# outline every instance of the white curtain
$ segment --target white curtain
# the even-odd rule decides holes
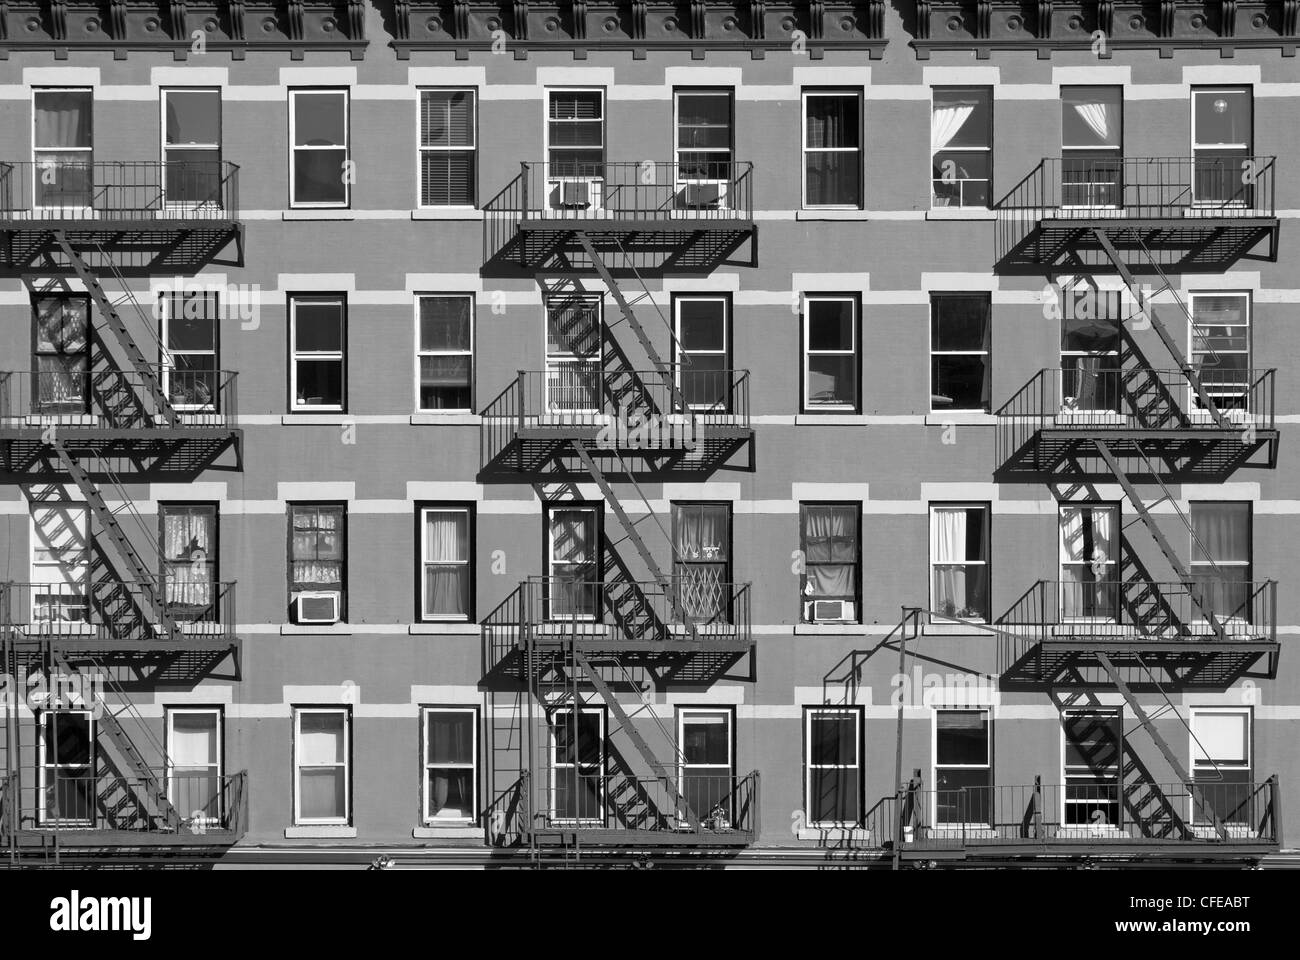
[[[1076,103],[1073,107],[1079,116],[1104,144],[1111,144],[1113,137],[1113,121],[1111,105],[1105,102]]]
[[[211,551],[214,538],[215,515],[204,510],[163,514],[163,544],[167,570],[166,585],[166,603],[206,607],[212,603],[213,556]]]
[[[936,108],[932,113],[931,147],[932,153],[944,149],[952,140],[973,112],[975,108],[973,104],[955,104]]]
[[[425,616],[464,616],[468,610],[468,566],[465,562],[468,558],[468,519],[466,514],[458,512],[427,513],[425,523]]]
[[[937,509],[932,512],[931,525],[931,556],[934,563],[962,563],[966,561],[967,524],[967,512],[963,509]]]

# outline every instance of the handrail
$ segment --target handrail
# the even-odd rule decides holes
[[[8,599],[4,626],[13,630],[16,638],[111,641],[142,641],[167,639],[200,645],[206,642],[234,640],[236,625],[236,581],[187,580],[163,575],[145,582],[115,576],[90,576],[82,582],[34,583],[4,582],[0,587]],[[150,622],[142,596],[149,590],[162,599],[172,620],[181,627],[180,636],[167,638],[157,635],[158,625]]]
[[[228,222],[238,219],[238,165],[225,161],[165,160],[89,161],[50,158],[31,161],[9,161],[3,164],[4,174],[0,179],[0,220],[32,221],[64,220],[85,221],[146,220],[160,223],[194,221]]]
[[[0,425],[41,431],[53,425],[57,430],[72,431],[89,429],[106,430],[172,429],[152,409],[146,375],[139,371],[102,368],[84,371],[0,371]],[[235,423],[237,372],[213,369],[179,370],[168,364],[149,364],[150,371],[180,415],[178,428],[227,430]]]

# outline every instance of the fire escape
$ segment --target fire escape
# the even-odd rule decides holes
[[[751,263],[756,240],[749,164],[717,164],[708,182],[685,180],[675,163],[607,163],[575,177],[554,174],[545,163],[523,163],[520,175],[486,206],[485,273],[533,278],[541,285],[551,337],[568,338],[575,361],[523,372],[482,411],[482,479],[532,485],[549,506],[573,503],[581,485],[592,485],[618,526],[601,534],[578,572],[529,578],[485,623],[486,684],[496,698],[513,696],[513,725],[494,730],[494,768],[519,769],[519,780],[499,797],[515,824],[514,838],[533,849],[559,847],[568,859],[584,848],[733,847],[752,842],[757,826],[758,776],[687,774],[673,724],[659,716],[651,695],[673,683],[708,684],[751,655],[749,586],[689,573],[644,484],[700,480],[752,449],[747,371],[693,366],[645,281],[678,273],[708,274],[748,243]],[[596,315],[604,288],[618,313],[614,320]],[[670,567],[650,544],[659,537],[669,546]]]
[[[1213,333],[1199,330],[1171,275],[1222,270],[1251,251],[1276,261],[1279,223],[1273,209],[1273,158],[1045,160],[998,205],[998,270],[1013,273],[1116,278],[1121,286],[1118,351],[1038,373],[997,412],[997,480],[1048,484],[1062,507],[1100,502],[1098,484],[1116,484],[1136,515],[1103,536],[1117,557],[1094,545],[1068,578],[1038,581],[994,624],[968,624],[997,638],[1001,689],[1046,692],[1061,712],[1074,758],[1076,781],[964,790],[926,790],[919,771],[880,807],[873,829],[906,858],[1053,856],[1080,858],[1115,855],[1251,861],[1281,846],[1280,789],[1277,777],[1250,783],[1224,773],[1215,760],[1193,771],[1181,743],[1201,744],[1174,697],[1190,690],[1225,691],[1238,681],[1277,677],[1276,581],[1246,579],[1221,565],[1170,485],[1222,482],[1243,467],[1274,468],[1279,437],[1274,418],[1274,370],[1247,369],[1220,356]],[[1098,690],[1117,691],[1137,725],[1128,731],[1100,703]],[[1143,527],[1155,548],[1142,552],[1126,531]],[[1153,765],[1134,748],[1145,738],[1161,758]],[[1173,545],[1172,531],[1192,545],[1189,557]],[[1144,353],[1155,348],[1169,357],[1163,368]],[[1169,729],[1180,729],[1178,748],[1168,740]],[[1183,351],[1180,334],[1193,345],[1191,357]],[[933,622],[961,622],[932,613]]]
[[[33,343],[31,369],[0,372],[0,479],[19,488],[33,510],[32,570],[27,582],[0,582],[0,670],[15,686],[5,692],[0,789],[0,835],[11,864],[92,860],[128,849],[136,856],[206,856],[237,841],[246,824],[245,773],[228,776],[177,768],[132,696],[166,686],[192,686],[206,676],[239,677],[234,583],[217,582],[202,558],[182,571],[163,564],[158,530],[149,528],[133,503],[143,484],[192,481],[206,469],[242,469],[242,437],[236,421],[235,374],[181,362],[161,340],[158,314],[138,302],[127,279],[192,274],[232,245],[242,262],[242,225],[238,219],[235,165],[215,162],[84,162],[0,163],[0,271],[23,282],[37,311],[65,301],[79,305],[59,333],[79,357],[48,363]]]

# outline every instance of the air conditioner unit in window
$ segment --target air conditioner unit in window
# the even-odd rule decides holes
[[[721,185],[717,183],[701,182],[685,184],[682,194],[682,201],[685,207],[695,209],[706,208],[716,208],[721,200]]]
[[[855,622],[855,606],[853,602],[842,600],[813,600],[805,602],[805,620],[816,623]]]
[[[559,193],[560,205],[564,207],[577,207],[583,208],[591,206],[591,182],[586,180],[564,180],[559,183]]]
[[[341,596],[338,591],[320,592],[309,592],[303,591],[295,596],[293,605],[295,620],[298,624],[332,624],[338,622],[340,616]]]

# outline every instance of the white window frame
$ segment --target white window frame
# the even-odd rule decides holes
[[[1066,391],[1067,360],[1095,358],[1103,362],[1102,369],[1118,371],[1120,360],[1120,345],[1122,341],[1122,320],[1120,316],[1100,318],[1115,321],[1116,345],[1113,350],[1099,351],[1068,349],[1064,346],[1066,313],[1073,312],[1080,293],[1110,314],[1112,304],[1123,305],[1124,289],[1109,290],[1083,282],[1081,276],[1061,278],[1060,285],[1061,296],[1057,305],[1061,314],[1060,381],[1057,385],[1060,414],[1068,416],[1079,414],[1087,415],[1090,421],[1109,422],[1122,416],[1119,410],[1106,407],[1080,407],[1066,408],[1064,398],[1070,395]]]
[[[578,503],[559,503],[553,505],[544,515],[546,546],[546,576],[548,584],[554,584],[556,563],[566,567],[577,567],[594,563],[599,577],[603,530],[601,511],[594,504]],[[554,523],[556,516],[564,513],[581,513],[589,516],[595,539],[591,545],[594,556],[585,564],[572,561],[559,561],[555,560]],[[597,609],[591,614],[556,614],[554,607],[553,585],[548,592],[547,619],[554,621],[596,622],[601,616],[600,599],[597,595]]]
[[[353,812],[352,807],[352,711],[346,707],[295,707],[293,709],[293,778],[294,826],[351,825]],[[305,766],[300,762],[301,748],[301,719],[305,714],[340,714],[343,718],[343,736],[344,742],[343,761],[334,763]],[[301,815],[301,774],[304,769],[342,769],[344,776],[344,817],[306,818]]]
[[[986,570],[986,589],[989,593],[988,602],[991,602],[991,504],[987,502],[969,502],[943,501],[930,503],[928,512],[930,543],[933,544],[933,531],[936,514],[945,511],[954,511],[967,512],[978,509],[984,514],[984,527],[990,534],[985,544],[990,556],[986,559],[967,559],[961,562],[937,563],[931,550],[929,559],[930,575],[930,591],[929,596],[930,610],[937,611],[937,598],[935,590],[937,566],[983,566]],[[984,623],[986,619],[982,616],[974,617],[958,615],[962,621]],[[940,617],[937,623],[949,622]]]
[[[479,806],[479,711],[477,707],[433,705],[426,705],[421,708],[421,771],[422,819],[425,826],[464,825],[476,823]],[[430,725],[433,714],[467,714],[471,717],[472,739],[472,759],[470,764],[458,763],[437,763],[429,761]],[[433,770],[464,770],[468,765],[471,775],[471,815],[467,817],[438,817],[430,813],[429,772]]]
[[[90,817],[83,818],[62,816],[48,817],[45,797],[47,792],[59,779],[57,771],[65,767],[82,766],[81,764],[46,764],[47,739],[46,728],[47,718],[53,716],[82,715],[86,718],[88,734],[88,764],[92,795],[97,794],[97,781],[100,774],[100,766],[97,746],[98,724],[92,709],[49,709],[36,711],[38,797],[36,803],[37,822],[41,826],[75,827],[86,828],[95,827],[97,810],[92,809]],[[51,783],[49,767],[55,767],[56,775]]]
[[[932,291],[929,296],[929,351],[927,359],[929,364],[928,374],[930,413],[937,416],[955,413],[968,414],[987,414],[992,412],[992,402],[990,398],[989,411],[979,407],[955,407],[934,408],[935,391],[934,362],[936,357],[976,356],[986,358],[985,374],[989,381],[991,396],[993,375],[992,362],[993,347],[992,340],[992,299],[990,291]],[[986,299],[989,307],[988,326],[988,349],[966,350],[936,349],[934,341],[934,314],[938,300],[958,297]]]
[[[1197,363],[1197,357],[1206,355],[1210,352],[1197,346],[1198,340],[1204,342],[1205,333],[1197,333],[1201,328],[1196,322],[1196,304],[1199,299],[1218,297],[1224,298],[1228,297],[1239,298],[1244,304],[1243,314],[1244,322],[1237,324],[1214,323],[1210,325],[1245,330],[1246,350],[1215,349],[1214,353],[1222,355],[1244,355],[1246,359],[1245,369],[1247,381],[1243,386],[1243,407],[1220,409],[1228,418],[1249,414],[1250,385],[1249,379],[1252,372],[1253,338],[1253,296],[1250,290],[1202,290],[1187,292],[1188,310],[1191,320],[1188,325],[1188,358],[1196,369],[1202,369]],[[1188,409],[1195,418],[1209,420],[1210,413],[1201,407],[1199,398],[1189,383],[1187,389]],[[1207,392],[1217,405],[1218,400],[1232,394],[1225,394],[1222,389],[1212,390],[1207,387]]]
[[[1061,152],[1062,161],[1082,158],[1070,156],[1071,152],[1096,154],[1105,152],[1113,155],[1113,159],[1120,163],[1120,185],[1119,196],[1120,204],[1065,204],[1062,196],[1062,208],[1067,209],[1075,209],[1086,210],[1090,209],[1105,210],[1119,209],[1124,200],[1123,193],[1124,172],[1123,168],[1124,148],[1125,94],[1127,89],[1122,85],[1103,83],[1093,84],[1063,84],[1062,87],[1119,90],[1119,145],[1114,147],[1081,146],[1065,143],[1064,121],[1062,124]],[[1065,105],[1064,91],[1060,90],[1059,100],[1063,113]],[[1063,191],[1063,184],[1057,184]]]
[[[674,324],[673,328],[674,346],[676,355],[675,380],[678,390],[683,392],[684,400],[683,374],[688,372],[686,358],[697,356],[721,356],[724,361],[723,371],[731,371],[731,297],[723,295],[683,293],[673,298]],[[722,307],[722,349],[685,349],[683,340],[681,305],[688,302],[711,302],[720,303]],[[716,404],[702,404],[690,403],[690,410],[721,412]],[[731,410],[730,383],[726,383],[726,410]],[[725,372],[721,376],[730,377],[731,373]]]
[[[933,167],[936,151],[931,147],[930,157],[932,166],[930,189],[932,209],[955,209],[988,210],[993,199],[993,116],[994,104],[992,87],[978,86],[945,85],[931,86],[930,106],[932,124],[934,114],[936,93],[946,91],[987,91],[989,95],[989,112],[988,147],[960,147],[946,146],[941,152],[959,152],[973,154],[983,154],[987,156],[989,176],[984,180],[989,201],[983,204],[969,204],[965,203],[964,184],[970,182],[980,182],[974,178],[960,178],[952,181],[959,184],[957,205],[940,205],[934,191],[933,176]]]
[[[863,794],[863,710],[857,707],[837,707],[818,706],[803,708],[804,764],[804,807],[809,827],[815,829],[842,829],[861,826],[865,798]],[[853,821],[817,821],[812,819],[813,807],[812,798],[813,780],[812,773],[813,769],[853,770],[857,785],[857,818]],[[854,726],[856,764],[814,764],[812,758],[812,739],[813,719],[817,716],[827,714],[844,715],[853,718]]]
[[[414,406],[417,412],[428,415],[459,415],[473,412],[473,402],[475,379],[476,299],[473,293],[438,293],[424,292],[415,295],[414,338],[415,359],[414,364]],[[463,356],[469,358],[469,384],[470,404],[464,408],[426,408],[421,405],[420,388],[421,358],[436,356]],[[420,307],[423,299],[461,299],[469,301],[469,346],[467,350],[445,350],[423,349],[421,342],[421,330]]]
[[[80,218],[91,218],[96,215],[92,206],[73,207],[41,205],[37,203],[37,189],[42,154],[85,153],[87,163],[91,166],[93,187],[95,91],[95,87],[79,86],[38,86],[32,88],[31,105],[31,136],[33,167],[32,190],[32,211],[35,216],[46,216],[48,211],[76,210]],[[40,93],[74,93],[90,93],[91,107],[91,143],[90,147],[37,147],[37,122],[36,95]]]
[[[935,706],[931,707],[930,782],[935,785],[931,793],[929,814],[930,822],[936,829],[947,830],[964,826],[987,830],[996,825],[976,820],[951,821],[940,824],[938,818],[939,769],[966,770],[987,770],[989,782],[989,811],[996,820],[996,789],[993,779],[993,739],[994,719],[991,707],[972,705],[968,706]],[[986,719],[986,762],[982,764],[940,764],[938,760],[938,719],[939,713],[968,712],[984,714]]]
[[[582,754],[582,742],[579,735],[574,746],[575,763],[560,763],[556,731],[557,722],[548,723],[549,774],[547,810],[551,824],[590,827],[603,826],[608,812],[608,803],[605,774],[608,757],[608,721],[606,710],[600,707],[574,704],[555,710],[554,718],[568,718],[576,709],[579,715],[594,715],[598,717],[599,731],[599,759],[594,765],[598,779],[598,817],[563,817],[559,815],[558,800],[558,782],[559,771],[577,768],[580,776],[584,765],[580,761]],[[580,806],[574,813],[580,812],[581,794],[575,803]],[[575,725],[575,730],[580,734],[580,726]]]
[[[1235,770],[1244,769],[1248,774],[1247,783],[1253,783],[1254,769],[1254,711],[1251,707],[1193,707],[1189,708],[1188,728],[1190,771],[1194,784],[1198,771],[1217,775],[1222,763],[1205,755],[1196,733],[1196,721],[1198,717],[1213,716],[1243,716],[1245,720],[1245,757],[1244,766],[1230,766]],[[1206,821],[1199,817],[1202,807],[1193,797],[1189,797],[1188,822],[1194,825],[1205,825]]]
[[[189,87],[172,86],[160,88],[160,157],[164,165],[160,186],[164,199],[164,205],[167,210],[184,211],[211,205],[203,202],[170,200],[166,196],[168,150],[207,151],[214,153],[219,175],[222,150],[221,144],[223,113],[222,91],[220,87],[201,86]],[[167,108],[168,94],[177,93],[208,93],[216,95],[218,104],[217,120],[218,126],[218,140],[212,143],[175,144],[170,146],[167,141]],[[219,193],[217,200],[219,204],[224,198],[223,193]]]
[[[33,504],[28,512],[29,520],[29,558],[32,589],[30,612],[33,622],[45,624],[60,624],[62,630],[77,629],[74,624],[80,624],[80,629],[89,629],[89,585],[91,541],[88,506],[81,502],[62,501]],[[80,560],[70,563],[61,560],[39,561],[36,555],[41,540],[38,514],[44,515],[51,512],[64,514],[80,528],[82,541],[85,547]],[[56,587],[58,592],[60,611],[67,605],[79,606],[87,620],[81,621],[38,619],[37,614],[40,605],[36,599],[42,590],[49,592]],[[61,552],[68,548],[58,547]]]
[[[810,414],[826,413],[831,414],[856,414],[861,408],[862,379],[861,328],[862,323],[860,297],[850,294],[825,293],[813,291],[803,293],[801,314],[802,334],[802,386],[801,411]],[[839,357],[850,356],[853,360],[854,392],[857,401],[852,404],[830,403],[812,403],[809,395],[811,359],[815,356]],[[852,348],[848,350],[812,350],[810,338],[811,304],[816,301],[849,303],[852,309]]]
[[[1122,812],[1124,755],[1127,742],[1124,729],[1125,711],[1122,706],[1109,706],[1100,705],[1080,708],[1067,708],[1063,710],[1058,720],[1060,731],[1059,735],[1062,778],[1062,783],[1059,814],[1061,826],[1067,825],[1066,814],[1069,804],[1067,800],[1068,788],[1071,784],[1068,777],[1067,751],[1068,743],[1066,717],[1076,715],[1092,715],[1102,717],[1113,718],[1119,738],[1114,780],[1117,801]],[[1072,826],[1077,829],[1085,824],[1076,824]]]
[[[734,88],[686,87],[675,87],[673,91],[673,122],[674,176],[678,189],[687,184],[719,184],[719,206],[723,207],[727,204],[726,187],[734,179],[736,130]],[[681,117],[679,107],[681,95],[704,97],[719,97],[726,101],[729,114],[729,145],[725,148],[684,148],[680,146]],[[730,176],[726,178],[698,179],[684,178],[681,174],[681,157],[683,153],[702,154],[718,154],[723,158],[719,162],[725,163]]]
[[[1197,104],[1197,97],[1224,93],[1239,94],[1244,92],[1251,112],[1251,132],[1253,138],[1255,115],[1255,90],[1253,84],[1218,84],[1206,86],[1193,86],[1189,92],[1189,101],[1191,109],[1190,128],[1192,162],[1194,166],[1198,150],[1229,150],[1236,149],[1243,150],[1249,159],[1254,149],[1253,143],[1227,142],[1201,143],[1198,138],[1196,126]],[[1199,199],[1194,196],[1194,185],[1197,177],[1193,174],[1193,187],[1192,206],[1219,206],[1220,202],[1213,199]],[[1225,206],[1244,208],[1244,201],[1231,201]],[[1260,187],[1255,185],[1256,191]]]
[[[220,369],[220,322],[222,313],[221,294],[218,290],[196,290],[197,297],[204,299],[211,298],[215,306],[212,318],[213,346],[211,350],[199,350],[177,349],[168,346],[171,321],[173,317],[172,305],[176,302],[184,303],[189,292],[183,290],[159,293],[160,350],[162,363],[162,387],[164,395],[171,399],[171,380],[177,356],[211,356],[215,387],[219,393],[222,387]],[[185,413],[212,413],[218,410],[218,396],[214,396],[211,402],[206,404],[196,404],[172,403],[175,410]]]
[[[220,809],[217,818],[206,816],[194,817],[195,811],[177,810],[182,818],[198,822],[211,827],[219,827],[225,816],[224,765],[224,711],[219,707],[190,707],[164,706],[166,762],[165,766],[168,801],[174,805],[178,802],[175,791],[174,752],[173,747],[174,719],[180,715],[208,715],[214,718],[216,757],[215,762],[206,764],[217,783],[217,797]]]
[[[734,713],[731,709],[714,707],[682,707],[677,709],[677,743],[685,745],[685,727],[690,720],[703,717],[722,717],[726,727],[727,759],[725,764],[690,763],[686,761],[684,745],[680,754],[677,766],[677,787],[679,794],[685,797],[687,770],[711,777],[729,777],[733,787],[737,777],[736,767]],[[724,814],[729,822],[734,816],[734,799],[730,787],[715,806],[708,810],[694,810],[695,815],[701,820],[707,819],[718,806],[724,806]]]
[[[1065,617],[1066,603],[1064,593],[1067,583],[1073,583],[1064,575],[1068,567],[1090,566],[1094,560],[1066,561],[1061,532],[1066,511],[1088,509],[1092,511],[1109,510],[1112,516],[1112,531],[1110,541],[1111,554],[1104,562],[1108,569],[1106,578],[1101,582],[1116,582],[1120,564],[1121,535],[1123,518],[1120,504],[1115,502],[1087,501],[1058,501],[1056,536],[1058,559],[1058,578],[1061,594],[1057,599],[1061,622],[1070,623],[1095,623],[1112,624],[1116,622],[1115,617]]]
[[[552,299],[562,301],[567,298],[562,295],[554,298],[543,297],[542,347],[544,360],[545,410],[547,415],[562,417],[576,415],[587,417],[599,416],[602,412],[599,405],[604,401],[598,393],[595,398],[597,406],[577,407],[558,406],[552,400],[552,372],[560,373],[566,364],[594,362],[571,353],[552,353],[549,334],[549,319]],[[605,349],[608,334],[604,319],[604,295],[599,293],[578,295],[573,298],[596,304],[596,321],[600,342],[600,348],[595,361],[600,371],[598,379],[603,378]]]
[[[589,184],[590,207],[585,212],[589,214],[603,207],[604,177],[557,175],[552,169],[550,134],[551,122],[566,123],[590,123],[594,121],[564,120],[551,120],[550,109],[553,95],[567,93],[593,93],[599,96],[601,141],[599,146],[602,157],[602,169],[608,161],[608,98],[604,87],[578,86],[556,86],[545,88],[545,95],[542,99],[543,115],[543,148],[546,194],[550,194],[552,186],[566,182],[583,182]],[[595,147],[557,147],[558,150],[591,150]],[[541,207],[546,210],[550,206],[545,197],[541,198]],[[578,211],[578,215],[582,216],[583,211]]]
[[[298,151],[343,151],[345,165],[352,161],[350,145],[351,130],[350,117],[350,87],[297,87],[288,89],[289,110],[288,168],[290,209],[346,209],[350,207],[351,197],[351,177],[345,177],[343,168],[338,172],[344,188],[344,198],[341,202],[323,201],[298,201],[295,167],[295,156]],[[319,145],[296,145],[296,109],[298,95],[337,95],[343,96],[343,117],[344,123],[343,144]]]
[[[860,210],[865,207],[865,160],[864,91],[860,88],[804,88],[801,92],[801,199],[802,209],[827,209]],[[808,153],[856,153],[859,158],[859,175],[858,188],[860,202],[856,204],[815,204],[808,202]],[[807,105],[810,97],[853,97],[857,105],[859,141],[857,147],[808,147],[809,131]]]
[[[294,413],[333,412],[345,412],[347,404],[348,382],[347,371],[348,309],[348,299],[346,294],[304,294],[290,294],[289,301],[290,342],[289,371],[289,410]],[[300,303],[326,303],[337,304],[341,310],[341,349],[337,351],[299,351],[297,347],[297,311]],[[338,361],[341,371],[340,382],[340,404],[299,404],[297,397],[297,365],[300,360],[321,361]]]
[[[1232,500],[1208,500],[1197,499],[1188,501],[1187,519],[1190,524],[1192,511],[1197,504],[1212,505],[1244,505],[1247,524],[1246,536],[1251,555],[1245,560],[1224,560],[1216,559],[1212,562],[1204,557],[1191,530],[1189,530],[1189,555],[1188,572],[1194,574],[1199,570],[1220,568],[1245,569],[1249,575],[1254,568],[1254,550],[1255,540],[1253,526],[1255,515],[1252,501]],[[1245,582],[1247,594],[1247,615],[1219,619],[1224,626],[1235,630],[1245,625],[1249,619],[1251,582],[1248,578]],[[1200,624],[1208,623],[1199,607],[1195,614],[1196,622]]]
[[[478,131],[479,107],[479,92],[477,87],[419,87],[417,94],[416,125],[415,133],[416,145],[417,209],[476,210],[478,197],[479,140]],[[426,153],[465,153],[472,153],[471,165],[474,171],[474,181],[470,204],[433,204],[424,202],[422,186],[422,160]],[[425,94],[452,94],[467,93],[471,99],[471,130],[472,144],[468,146],[425,146],[422,136],[422,117]]]
[[[434,623],[466,623],[471,621],[474,601],[472,590],[472,567],[474,551],[474,512],[467,506],[448,505],[423,505],[419,509],[420,621]],[[470,579],[471,592],[469,599],[471,609],[462,615],[451,616],[447,615],[435,616],[427,613],[427,570],[429,566],[447,567],[456,566],[463,567]],[[466,521],[468,557],[455,561],[428,561],[427,518],[430,514],[445,514],[464,514]]]

